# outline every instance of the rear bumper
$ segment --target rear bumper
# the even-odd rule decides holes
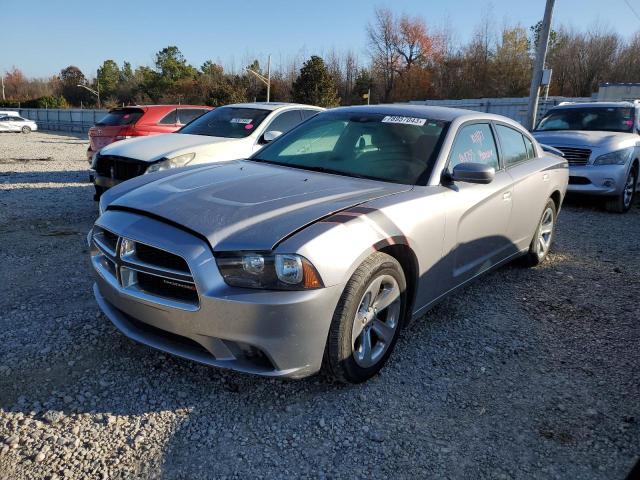
[[[133,340],[172,354],[206,364],[264,376],[299,378],[313,374],[320,369],[330,323],[342,289],[338,286],[306,291],[269,291],[233,288],[226,285],[219,272],[209,246],[204,241],[178,229],[158,221],[130,213],[107,211],[96,223],[128,238],[176,253],[186,259],[198,291],[198,305],[191,308],[184,308],[122,286],[116,278],[100,268],[100,261],[93,255],[92,262],[96,275],[94,294],[102,311],[120,331]]]
[[[618,195],[622,191],[627,175],[628,165],[587,165],[585,166],[569,166],[569,173],[570,177],[567,191],[573,193],[610,196]]]

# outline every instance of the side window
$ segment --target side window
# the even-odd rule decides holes
[[[166,125],[178,124],[177,114],[177,110],[174,109],[162,118],[157,124]]]
[[[536,153],[532,142],[528,137],[524,136],[523,136],[529,160],[530,159],[532,159],[536,157]]]
[[[463,126],[458,132],[453,144],[450,155],[449,172],[451,172],[455,166],[461,163],[480,163],[488,165],[497,170],[499,169],[499,165],[495,140],[491,128],[489,124],[482,123]]]
[[[285,133],[297,125],[302,121],[301,115],[299,110],[292,110],[281,113],[277,116],[270,124],[265,131],[279,131]]]
[[[320,112],[316,110],[304,109],[300,111],[301,112],[303,120],[305,120],[314,116]]]
[[[499,137],[505,166],[513,165],[529,158],[529,154],[525,145],[523,135],[516,130],[502,125],[496,125],[496,129]]]
[[[182,124],[186,124],[197,118],[206,112],[208,110],[200,109],[190,109],[184,108],[178,110],[178,123]]]

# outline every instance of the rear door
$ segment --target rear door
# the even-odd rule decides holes
[[[1,116],[0,114],[0,131],[11,131],[9,122],[10,118],[7,116]]]
[[[530,243],[547,200],[545,194],[547,190],[545,183],[549,182],[549,174],[540,170],[541,163],[537,161],[537,153],[530,138],[518,130],[504,124],[496,123],[496,128],[503,160],[506,170],[513,179],[513,212],[508,234],[516,246],[521,250],[527,248]]]
[[[498,151],[493,128],[489,122],[475,122],[466,124],[459,128],[450,152],[447,173],[451,173],[455,165],[465,162],[482,163],[492,166],[496,171],[494,180],[487,185],[458,182],[451,186],[448,202],[447,224],[448,244],[453,244],[450,254],[452,285],[458,285],[470,279],[508,257],[514,250],[508,235],[508,231],[512,208],[512,180],[499,161]]]

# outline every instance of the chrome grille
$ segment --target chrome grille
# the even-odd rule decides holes
[[[162,249],[117,235],[101,227],[95,226],[92,235],[92,241],[94,248],[92,255],[93,262],[103,275],[110,275],[112,280],[128,291],[139,296],[158,298],[178,303],[174,306],[180,307],[182,303],[191,306],[197,306],[199,302],[196,286],[187,263],[182,257]]]
[[[553,147],[559,150],[564,154],[564,157],[570,165],[587,165],[591,153],[590,149],[559,146]]]

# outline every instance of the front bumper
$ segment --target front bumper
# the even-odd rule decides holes
[[[116,186],[124,180],[115,179],[110,177],[100,175],[95,172],[95,170],[92,170],[89,176],[90,182],[94,183],[94,185],[107,189]]]
[[[569,184],[566,191],[573,193],[579,193],[593,195],[618,195],[623,190],[627,175],[628,165],[596,165],[574,166],[569,166]]]
[[[179,229],[156,220],[126,212],[108,211],[95,223],[114,233],[182,256],[187,262],[198,291],[198,305],[184,306],[123,287],[119,281],[103,269],[93,255],[92,263],[96,272],[95,297],[101,309],[117,328],[130,338],[163,351],[206,364],[260,375],[297,378],[311,375],[320,369],[330,323],[342,289],[338,286],[308,291],[265,291],[229,287],[221,277],[209,245],[205,241]]]

